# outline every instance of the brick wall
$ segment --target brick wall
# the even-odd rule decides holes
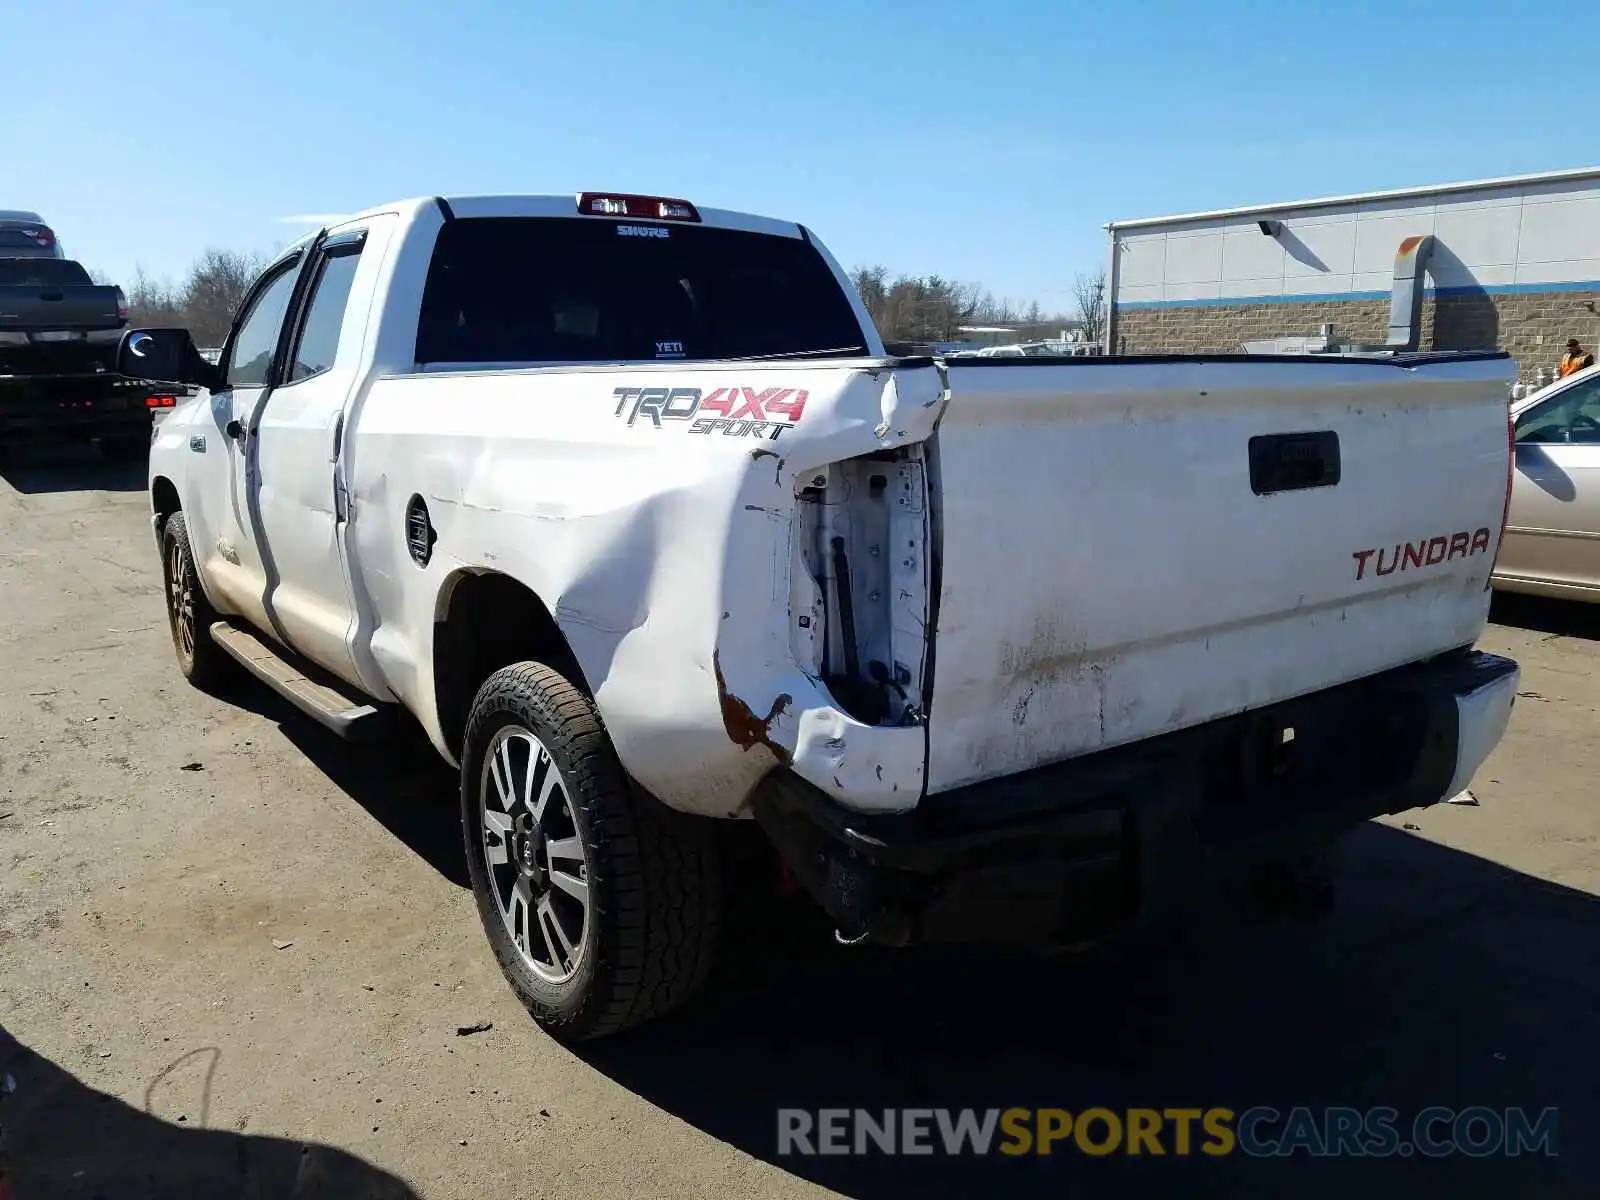
[[[1381,344],[1387,336],[1388,300],[1340,300],[1118,310],[1116,318],[1117,351],[1127,353],[1238,353],[1243,342],[1287,336],[1316,336],[1324,323],[1331,323],[1340,340]],[[1511,295],[1451,295],[1423,301],[1422,349],[1504,349],[1517,360],[1525,379],[1542,367],[1554,368],[1569,337],[1577,336],[1587,348],[1600,354],[1600,296],[1600,292],[1553,292]]]

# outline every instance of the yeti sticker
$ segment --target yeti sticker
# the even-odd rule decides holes
[[[656,358],[682,358],[686,355],[681,341],[656,341],[655,345],[656,349]]]

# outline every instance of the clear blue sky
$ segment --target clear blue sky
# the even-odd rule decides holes
[[[1567,2],[1517,6],[1473,0],[1445,4],[1124,0],[1091,5],[813,0],[774,6],[721,0],[371,4],[266,0],[227,14],[174,0],[32,6],[22,28],[10,18],[0,86],[0,206],[41,210],[74,256],[123,280],[140,264],[156,275],[179,275],[204,247],[268,250],[303,231],[280,218],[306,212],[346,212],[404,195],[625,188],[806,221],[848,266],[865,262],[983,282],[998,294],[1064,306],[1073,274],[1103,261],[1105,220],[1581,165],[1600,159],[1594,132],[1596,45],[1587,11]]]

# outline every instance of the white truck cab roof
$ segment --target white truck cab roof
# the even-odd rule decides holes
[[[613,193],[580,192],[531,194],[458,194],[409,198],[371,207],[343,217],[327,227],[332,230],[364,222],[375,216],[390,214],[411,218],[424,211],[445,205],[454,216],[465,218],[546,217],[559,218],[587,215],[580,206],[585,197],[596,199],[610,197]],[[709,227],[796,238],[809,236],[799,223],[739,211],[691,205],[699,219],[695,223]],[[668,223],[666,219],[642,213],[627,212],[628,220],[658,224]]]

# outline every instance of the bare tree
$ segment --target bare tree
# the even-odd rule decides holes
[[[239,305],[264,264],[257,255],[208,248],[196,262],[182,290],[182,306],[186,325],[199,346],[219,346],[226,336]]]
[[[859,266],[851,272],[851,281],[869,314],[882,331],[883,321],[889,290],[888,269],[880,265],[869,266]]]
[[[1101,269],[1090,275],[1078,274],[1073,283],[1073,294],[1084,341],[1097,344],[1104,336],[1106,322],[1105,271]]]
[[[959,339],[962,326],[987,325],[1041,327],[1054,324],[1067,325],[1075,322],[1064,314],[1046,312],[1037,300],[1025,303],[996,297],[980,283],[955,281],[938,275],[892,277],[882,265],[862,265],[850,272],[852,282],[885,341],[929,343]]]
[[[130,323],[135,326],[187,328],[198,345],[205,347],[222,345],[240,303],[262,268],[263,259],[256,255],[212,249],[200,255],[181,284],[151,277],[142,266],[136,266],[133,279],[124,288],[130,311]]]
[[[134,277],[125,290],[130,310],[130,324],[136,327],[159,327],[184,326],[186,322],[183,298],[170,282],[153,280],[142,267],[136,267]]]
[[[1011,298],[997,298],[987,295],[985,303],[975,317],[978,324],[1002,326],[1016,324],[1019,320],[1022,312]]]

